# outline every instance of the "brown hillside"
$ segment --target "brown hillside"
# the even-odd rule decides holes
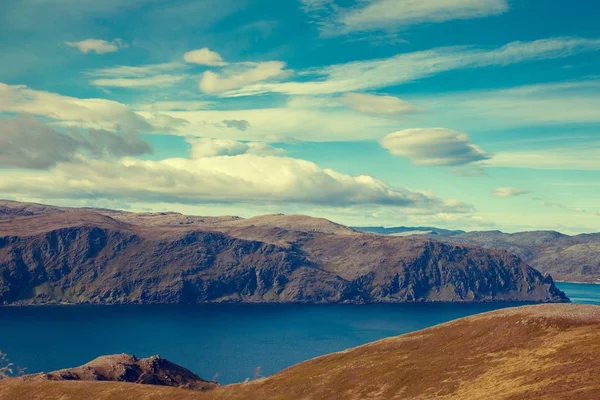
[[[0,304],[24,304],[87,303],[104,304],[127,303],[291,302],[300,303],[344,303],[458,301],[513,301],[560,302],[568,299],[556,287],[551,277],[544,276],[517,257],[500,250],[486,250],[470,245],[447,244],[425,238],[407,238],[366,234],[324,219],[298,215],[269,215],[251,218],[185,216],[177,213],[133,213],[100,209],[70,209],[11,202],[0,202],[3,217],[0,221]]]

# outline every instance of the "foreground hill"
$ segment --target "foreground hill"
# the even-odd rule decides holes
[[[594,400],[600,398],[600,331],[600,307],[562,304],[530,306],[506,309],[464,318],[420,331],[375,342],[359,347],[313,359],[289,368],[272,376],[247,383],[223,386],[205,392],[108,382],[25,382],[10,379],[0,383],[0,398],[18,400],[24,399],[75,400],[92,398],[121,399],[195,399],[199,400],[276,399],[340,399],[447,399],[565,399]]]
[[[557,302],[568,300],[555,286],[550,276],[544,276],[517,257],[504,251],[487,250],[469,245],[447,244],[421,237],[410,238],[365,234],[327,220],[298,215],[272,215],[243,219],[235,217],[197,217],[171,213],[134,213],[97,209],[71,209],[3,201],[0,209],[0,303],[35,304],[64,303],[195,303],[218,302],[283,302],[342,303],[441,301],[518,301]]]
[[[498,231],[475,231],[471,232],[453,231],[430,227],[402,227],[392,228],[370,227],[354,229],[378,234],[412,236],[419,235],[432,237],[437,240],[449,243],[470,244],[490,249],[504,250],[516,255],[541,272],[550,274],[557,280],[580,282],[600,282],[600,233],[575,235],[571,236],[553,231],[539,231],[521,232],[509,234]]]
[[[45,373],[41,373],[22,377],[23,381],[112,381],[164,386],[170,386],[202,391],[214,389],[217,385],[213,382],[206,381],[190,371],[159,356],[154,356],[142,359],[126,354],[117,354],[119,355],[102,356],[82,366]]]

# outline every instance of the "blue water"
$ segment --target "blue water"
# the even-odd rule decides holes
[[[570,299],[572,303],[581,304],[589,304],[600,305],[600,284],[585,284],[562,282],[556,282],[556,286],[561,290],[567,294]]]
[[[375,340],[416,330],[457,318],[509,306],[505,304],[409,304],[389,305],[375,304],[371,305],[217,305],[91,306],[35,307],[0,307],[0,347],[16,365],[27,367],[29,372],[48,371],[61,368],[80,365],[100,355],[126,352],[144,357],[159,354],[190,369],[206,379],[211,379],[217,372],[221,383],[238,382],[253,376],[256,367],[262,367],[263,375],[269,375],[291,365],[313,357],[359,345]],[[600,304],[600,285],[577,285],[562,283],[558,285],[575,301]]]

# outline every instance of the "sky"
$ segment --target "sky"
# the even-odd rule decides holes
[[[174,211],[197,215],[252,215],[279,213],[301,213],[355,226],[430,226],[468,230],[556,230],[571,234],[600,231],[600,26],[597,22],[600,6],[596,0],[223,0],[3,0],[0,9],[0,198],[72,206],[108,207],[136,211]]]

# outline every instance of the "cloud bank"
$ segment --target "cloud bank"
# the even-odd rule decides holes
[[[18,117],[0,119],[0,167],[36,169],[47,169],[61,162],[72,162],[84,155],[88,157],[95,158],[106,156],[122,157],[127,156],[137,156],[153,152],[151,146],[133,134],[121,135],[109,131],[92,129],[85,132],[74,129],[69,129],[65,132],[60,132],[42,123],[32,116],[16,116]]]
[[[419,210],[424,213],[467,213],[473,211],[473,207],[453,200],[445,201],[428,193],[390,186],[368,175],[353,176],[322,168],[311,162],[295,158],[241,154],[234,156],[201,157],[194,159],[174,158],[155,161],[124,158],[119,160],[91,159],[60,163],[48,173],[22,173],[7,176],[0,183],[0,190],[14,197],[42,197],[48,199],[119,199],[125,201],[197,203],[238,202],[315,204],[328,206],[375,205],[403,208],[409,210]]]

